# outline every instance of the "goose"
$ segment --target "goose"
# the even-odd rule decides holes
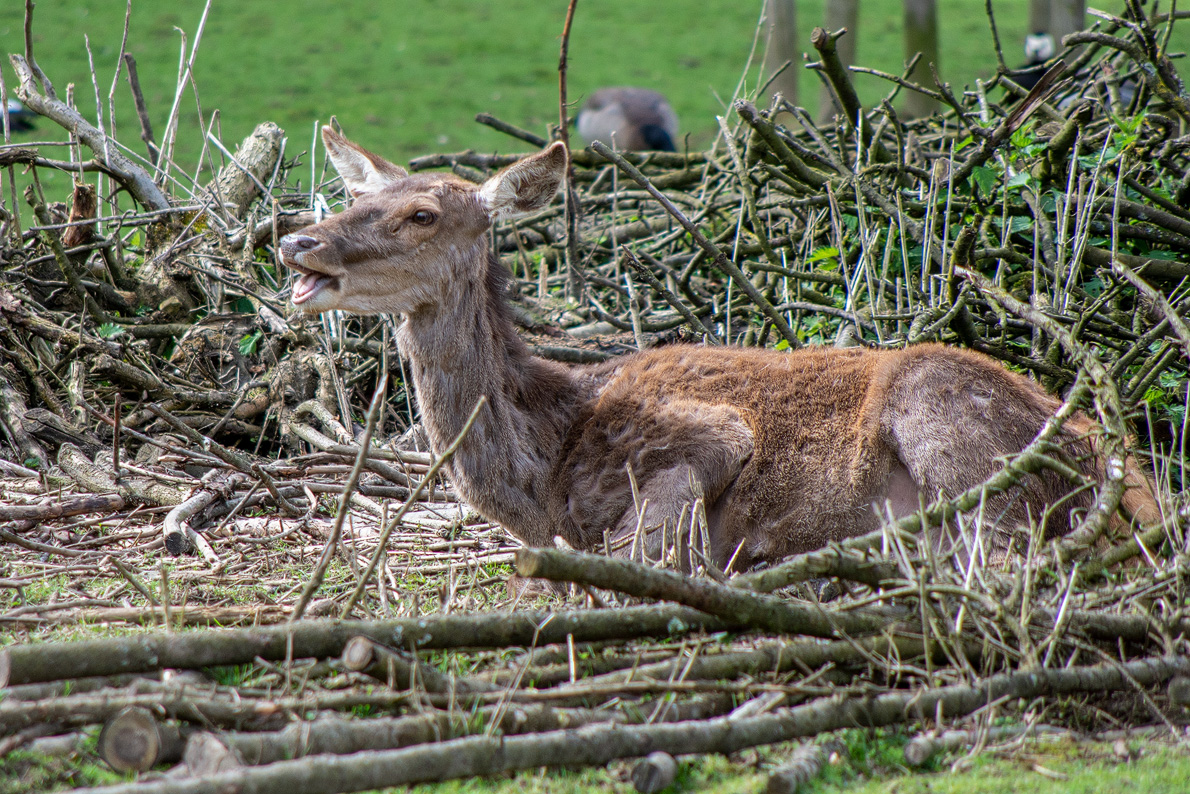
[[[9,121],[9,127],[12,132],[22,132],[34,129],[32,119],[36,114],[28,110],[18,101],[14,99],[8,99],[6,103],[6,108]]]
[[[580,135],[589,142],[598,140],[622,150],[640,151],[645,150],[676,151],[674,141],[679,126],[677,116],[664,96],[653,90],[636,87],[610,87],[597,90],[587,99],[577,117],[576,123]]]

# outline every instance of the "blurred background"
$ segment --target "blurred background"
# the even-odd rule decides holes
[[[427,152],[471,149],[488,152],[522,150],[523,145],[473,121],[483,111],[542,135],[558,117],[558,56],[567,2],[443,0],[340,0],[334,3],[313,0],[212,2],[194,60],[193,81],[183,94],[175,161],[199,176],[203,129],[214,121],[216,133],[232,145],[266,119],[280,124],[290,136],[289,155],[310,147],[316,123],[335,114],[354,139],[400,161]],[[599,86],[631,84],[655,89],[668,95],[693,150],[706,146],[715,136],[716,119],[739,86],[753,94],[762,70],[765,33],[758,30],[764,0],[656,0],[581,0],[571,35],[569,90],[574,111]],[[940,73],[958,89],[994,75],[996,61],[983,1],[974,0],[851,0],[825,5],[823,0],[790,0],[783,5],[794,10],[796,58],[808,49],[812,27],[827,24],[827,12],[854,16],[852,38],[858,64],[899,74],[905,61],[904,23],[907,7],[935,9]],[[72,83],[76,105],[93,120],[98,92],[106,112],[124,29],[126,4],[115,0],[76,0],[37,5],[33,33],[35,54],[61,96]],[[205,3],[198,0],[133,3],[125,50],[135,56],[150,116],[159,134],[173,104],[182,51],[188,56],[197,39]],[[1030,12],[1030,0],[992,0],[1007,66],[1021,66]],[[0,3],[0,42],[5,53],[23,51],[23,2]],[[124,75],[114,89],[117,133],[121,141],[135,143],[138,128]],[[801,105],[817,113],[820,80],[799,61],[793,65]],[[891,86],[875,76],[855,76],[861,99],[870,108]],[[41,122],[37,131],[21,133],[18,141],[62,136],[54,124]],[[14,75],[5,57],[2,71],[12,96]]]

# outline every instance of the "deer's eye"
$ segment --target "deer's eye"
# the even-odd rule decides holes
[[[436,221],[436,216],[432,211],[422,209],[415,212],[410,217],[413,223],[422,226],[428,226],[432,224]]]

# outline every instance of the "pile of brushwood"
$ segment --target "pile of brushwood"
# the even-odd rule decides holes
[[[1092,512],[1057,543],[1023,531],[1016,553],[996,564],[970,553],[948,560],[920,541],[925,533],[975,520],[984,496],[1051,462],[1042,437],[982,486],[940,500],[880,531],[751,572],[693,571],[552,549],[525,549],[460,504],[424,444],[388,318],[300,318],[286,307],[287,276],[274,260],[277,239],[344,201],[338,181],[267,122],[233,152],[210,135],[205,156],[218,176],[201,185],[172,161],[176,105],[159,143],[125,57],[145,145],[122,145],[58,94],[28,51],[11,57],[22,103],[70,133],[68,143],[0,146],[0,425],[0,617],[7,642],[0,654],[0,752],[97,753],[117,769],[142,771],[181,761],[175,772],[104,791],[341,792],[547,766],[584,766],[647,757],[633,772],[639,790],[658,790],[674,773],[673,757],[805,740],[769,790],[790,790],[821,766],[829,733],[854,726],[905,726],[922,734],[905,748],[908,763],[1025,733],[1142,729],[1177,736],[1190,700],[1187,599],[1186,405],[1190,350],[1190,97],[1164,49],[1171,20],[1129,2],[1129,15],[1067,39],[1066,61],[1027,93],[1002,76],[966,92],[885,75],[891,94],[878,108],[863,108],[825,30],[814,32],[819,71],[841,108],[835,126],[816,127],[798,107],[736,100],[708,152],[627,154],[573,147],[574,175],[553,208],[493,231],[497,252],[515,276],[511,299],[518,323],[539,354],[578,365],[673,340],[795,349],[808,344],[898,346],[931,340],[977,349],[1034,378],[1099,420],[1107,458],[1131,446],[1158,482],[1165,521],[1128,537],[1113,537],[1108,519],[1120,503],[1122,472],[1110,467]],[[517,158],[468,152],[415,159],[411,169],[445,168],[478,181]],[[504,587],[510,573],[573,584],[569,598],[520,596]],[[945,111],[929,119],[899,119],[893,105],[902,91],[928,92]],[[53,168],[76,176],[69,203],[45,195],[39,177]],[[547,141],[487,116],[528,150]],[[82,741],[102,724],[97,751]]]

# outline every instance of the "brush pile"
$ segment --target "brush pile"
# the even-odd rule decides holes
[[[0,618],[9,643],[0,653],[0,751],[80,752],[79,736],[102,723],[97,753],[122,772],[184,761],[174,773],[103,791],[342,792],[548,766],[575,767],[648,756],[632,775],[639,790],[660,790],[675,771],[671,756],[739,751],[853,728],[910,724],[925,733],[905,748],[909,762],[1030,732],[1144,728],[1183,732],[1190,695],[1187,601],[1186,403],[1190,356],[1190,96],[1164,50],[1170,20],[1129,2],[1130,15],[1068,38],[1067,62],[1026,93],[1002,77],[964,92],[886,76],[892,91],[879,108],[863,108],[825,30],[811,39],[841,111],[833,127],[815,127],[798,107],[736,101],[713,149],[684,155],[573,149],[574,177],[553,209],[494,231],[497,250],[516,278],[510,300],[538,354],[577,364],[673,340],[795,348],[809,344],[896,346],[931,340],[977,349],[1031,375],[1099,420],[1108,452],[1132,445],[1157,480],[1166,520],[1131,537],[1110,537],[1107,519],[1119,504],[1122,482],[1108,478],[1093,512],[1060,543],[1022,533],[1016,554],[994,566],[974,552],[946,560],[918,540],[933,527],[971,522],[989,489],[1004,488],[1045,462],[1046,444],[1035,444],[984,486],[940,501],[879,532],[753,572],[677,571],[564,550],[525,549],[460,505],[423,444],[388,319],[292,316],[273,246],[344,199],[316,153],[293,154],[281,129],[264,123],[233,152],[211,137],[218,176],[199,187],[170,161],[176,113],[159,144],[143,111],[144,156],[59,98],[29,52],[11,56],[23,105],[63,127],[91,159],[62,159],[50,144],[0,146],[0,426]],[[478,181],[518,158],[467,152],[418,158],[411,169],[446,168]],[[821,767],[825,753],[809,745],[772,779],[770,791],[791,790]],[[570,597],[509,596],[504,583],[511,572],[572,585]],[[899,119],[893,107],[900,91],[926,91],[945,111],[926,120]],[[76,174],[69,204],[44,196],[37,176],[51,168]],[[535,146],[547,141],[485,116],[479,119]]]

